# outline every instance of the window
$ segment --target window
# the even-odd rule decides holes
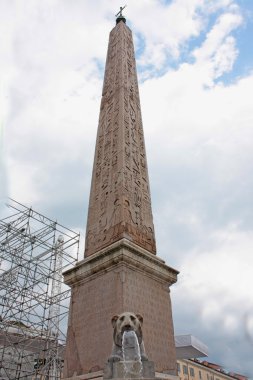
[[[194,368],[190,368],[190,376],[194,377]]]
[[[188,374],[188,369],[186,365],[183,365],[183,374]]]
[[[207,374],[207,380],[209,380],[209,374]]]
[[[177,369],[178,375],[180,372],[180,365],[181,364],[177,363]]]
[[[199,373],[199,379],[202,379],[202,374],[200,370]]]

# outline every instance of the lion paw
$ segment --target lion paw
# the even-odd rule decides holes
[[[113,362],[111,363],[117,362],[122,360],[122,358],[121,357],[117,355],[112,355],[114,356],[110,356],[108,360],[108,362]]]

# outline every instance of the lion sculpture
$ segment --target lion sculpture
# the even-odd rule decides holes
[[[123,335],[125,331],[134,331],[137,337],[139,343],[141,359],[143,361],[147,361],[148,359],[146,355],[142,338],[142,331],[143,317],[139,314],[135,314],[131,312],[125,312],[119,315],[115,315],[112,319],[112,325],[114,330],[113,333],[113,346],[112,353],[108,360],[110,362],[115,362],[123,360],[122,341]]]

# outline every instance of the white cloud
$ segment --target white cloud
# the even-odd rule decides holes
[[[210,75],[215,79],[222,75],[222,74],[231,70],[238,53],[236,46],[235,40],[230,34],[233,30],[237,28],[243,21],[240,13],[236,12],[237,13],[226,13],[221,15],[211,30],[207,35],[205,40],[201,47],[194,50],[193,55],[196,59],[196,62],[200,68],[200,69],[204,66],[210,70]]]
[[[253,308],[252,293],[253,282],[252,273],[253,260],[252,256],[253,244],[253,231],[242,232],[238,226],[234,225],[212,233],[205,236],[206,247],[202,249],[197,246],[183,258],[180,268],[181,272],[178,283],[173,290],[173,303],[176,314],[181,313],[187,319],[193,319],[192,323],[188,321],[188,332],[196,335],[209,346],[209,356],[229,369],[250,375],[252,368],[250,364],[249,345],[253,342],[252,327],[252,312]],[[185,324],[179,325],[176,318],[177,334],[179,328],[185,328]],[[236,340],[237,346],[233,345]]]
[[[138,61],[140,65],[146,66],[149,65],[156,69],[160,69],[167,63],[168,57],[176,61],[181,59],[181,53],[185,53],[188,49],[188,45],[194,37],[198,37],[207,29],[209,22],[209,17],[216,12],[221,12],[220,16],[211,30],[209,31],[203,46],[199,49],[197,49],[194,55],[208,59],[215,53],[216,58],[220,61],[222,57],[222,53],[225,48],[229,49],[231,57],[234,60],[236,56],[236,50],[231,37],[225,41],[225,36],[232,32],[241,24],[242,20],[240,13],[240,9],[234,1],[223,1],[219,0],[215,1],[195,0],[176,0],[167,5],[156,1],[140,2],[132,4],[129,13],[130,17],[134,24],[134,31],[141,34],[145,41],[144,52]],[[224,70],[229,68],[228,62],[223,62]],[[221,62],[216,62],[216,65],[221,66]],[[137,47],[140,43],[137,39]],[[219,51],[215,50],[219,47]]]
[[[225,317],[226,311],[227,306],[237,309],[239,303],[245,310],[253,305],[248,302],[251,298],[251,291],[253,284],[253,279],[251,275],[251,270],[253,263],[252,253],[253,245],[253,232],[241,232],[237,225],[232,225],[223,230],[215,232],[206,237],[207,248],[202,250],[198,248],[184,258],[181,266],[183,274],[179,286],[182,286],[185,295],[200,303],[205,299],[208,308],[208,304],[218,302],[220,313],[216,313],[216,317],[220,318],[220,314]],[[184,273],[187,278],[187,284],[184,279]]]
[[[165,62],[168,55],[174,58],[179,58],[180,50],[184,43],[194,36],[198,35],[203,27],[203,19],[199,11],[204,2],[200,0],[189,1],[185,0],[178,0],[172,2],[168,7],[163,4],[155,1],[144,2],[138,2],[129,13],[132,21],[135,25],[135,30],[145,38],[145,50],[143,55],[139,62],[140,64],[145,65],[151,64],[159,69]],[[147,26],[147,19],[148,21],[148,29]]]
[[[14,7],[9,4],[2,6],[3,14],[8,18],[8,45],[0,49],[1,62],[9,61],[2,65],[2,73],[1,80],[5,80],[4,87],[5,109],[6,139],[7,169],[10,182],[10,196],[15,197],[19,194],[19,200],[25,203],[35,202],[41,199],[47,199],[53,195],[39,189],[49,185],[63,168],[62,165],[67,156],[69,163],[78,160],[85,162],[84,171],[86,166],[91,167],[88,153],[94,149],[94,139],[98,117],[99,108],[98,104],[102,84],[96,61],[105,57],[109,28],[102,14],[98,15],[95,23],[90,17],[95,8],[90,9],[83,3],[81,9],[77,7],[70,7],[62,2],[57,1],[46,3],[31,2],[28,7],[22,2],[16,2]],[[88,142],[85,154],[81,148]],[[94,39],[102,43],[93,43]],[[93,144],[88,144],[91,138]]]

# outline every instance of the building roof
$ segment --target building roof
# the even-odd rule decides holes
[[[176,355],[177,359],[186,359],[202,357],[206,357],[208,354],[208,347],[202,342],[192,335],[188,334],[189,335],[183,335],[175,336]]]
[[[238,380],[248,380],[248,377],[244,375],[232,372],[228,372],[220,365],[216,363],[212,363],[205,360],[203,361],[201,361],[195,358],[196,359],[190,359],[190,361],[191,361],[205,367],[213,370],[219,373],[221,373],[228,376]]]

